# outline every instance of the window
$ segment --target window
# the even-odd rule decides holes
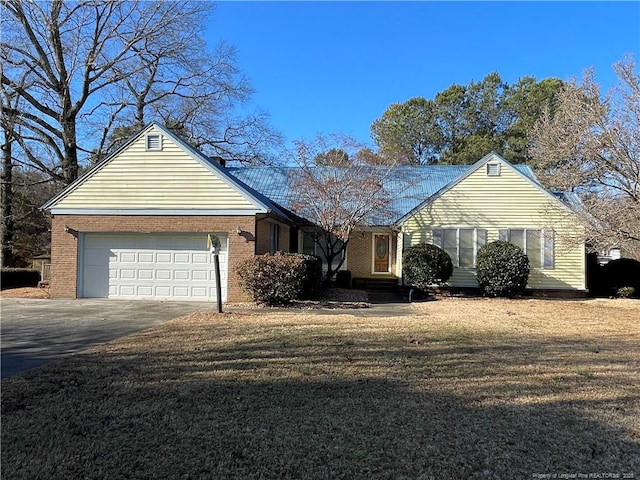
[[[490,176],[499,176],[500,174],[500,164],[498,163],[487,163],[486,168],[487,166],[487,175]]]
[[[162,138],[160,134],[148,134],[146,137],[146,150],[152,150],[157,151],[162,150]]]
[[[279,243],[280,231],[280,225],[275,223],[270,223],[269,242],[269,250],[272,255],[280,249]]]
[[[531,266],[537,268],[554,269],[554,234],[553,230],[537,229],[523,229],[507,229],[499,230],[499,240],[507,241],[522,248],[528,257]]]
[[[465,268],[475,268],[477,250],[486,244],[487,232],[485,229],[471,228],[444,228],[442,229],[435,229],[432,231],[433,237],[433,244],[445,250],[451,257],[454,266]]]
[[[302,231],[302,239],[300,253],[319,256],[322,260],[324,273],[328,270],[328,261],[324,251],[328,248],[326,244],[327,240],[326,236],[319,231]],[[343,258],[346,259],[346,249],[342,250],[341,255],[337,255],[332,264],[334,268]],[[334,251],[340,249],[342,242],[333,235],[330,240],[335,243]],[[346,261],[341,265],[341,270],[347,269]]]
[[[302,235],[302,249],[301,253],[312,255],[316,255],[316,245],[313,232],[304,231]]]

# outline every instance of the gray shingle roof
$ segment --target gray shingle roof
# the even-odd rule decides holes
[[[370,225],[389,225],[388,211],[392,211],[394,220],[398,219],[463,175],[470,169],[473,165],[428,165],[426,166],[398,166],[393,168],[385,178],[385,189],[389,194],[392,200],[390,205],[385,208],[386,212],[377,212],[369,220]],[[254,190],[259,192],[272,201],[288,210],[295,212],[292,204],[295,197],[294,185],[296,174],[301,170],[297,167],[236,167],[227,169],[228,173]],[[517,170],[537,183],[534,171],[527,165],[513,165]],[[330,167],[316,167],[320,168],[332,168]]]

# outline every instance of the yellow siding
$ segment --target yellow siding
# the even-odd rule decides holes
[[[582,229],[574,216],[548,196],[532,185],[511,168],[503,164],[500,176],[487,176],[483,165],[452,188],[426,206],[405,222],[403,229],[405,249],[412,245],[420,243],[431,243],[431,229],[443,227],[473,227],[487,229],[488,241],[498,240],[498,229],[523,228],[553,229],[555,233],[555,269],[532,268],[529,280],[529,287],[551,289],[584,289],[585,250],[581,240]],[[478,286],[474,269],[455,268],[450,283],[455,286]]]
[[[256,208],[256,206],[220,179],[217,175],[194,159],[180,146],[163,135],[161,151],[145,151],[145,135],[141,135],[138,139],[95,173],[54,206],[58,208],[81,208],[143,209],[147,208],[162,209],[206,209],[239,210]],[[145,133],[161,133],[153,128]]]

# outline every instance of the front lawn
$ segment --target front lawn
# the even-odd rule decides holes
[[[75,356],[71,359],[2,381],[2,479],[308,479],[487,479],[541,478],[540,474],[558,475],[604,473],[640,476],[640,302],[632,300],[546,301],[531,300],[446,299],[415,304],[413,316],[386,318],[320,314],[310,311],[194,314]]]

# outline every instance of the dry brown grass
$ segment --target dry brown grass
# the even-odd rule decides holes
[[[2,381],[2,479],[176,478],[181,479],[234,478],[391,478],[395,479],[534,478],[534,474],[576,474],[604,473],[640,475],[640,302],[631,300],[548,301],[527,300],[448,299],[415,304],[412,317],[379,318],[345,315],[319,315],[309,311],[212,314],[201,311],[41,369]]]
[[[15,288],[3,290],[0,291],[0,298],[33,298],[46,299],[50,298],[49,289],[48,287],[39,288],[35,287],[24,287],[20,288]]]

